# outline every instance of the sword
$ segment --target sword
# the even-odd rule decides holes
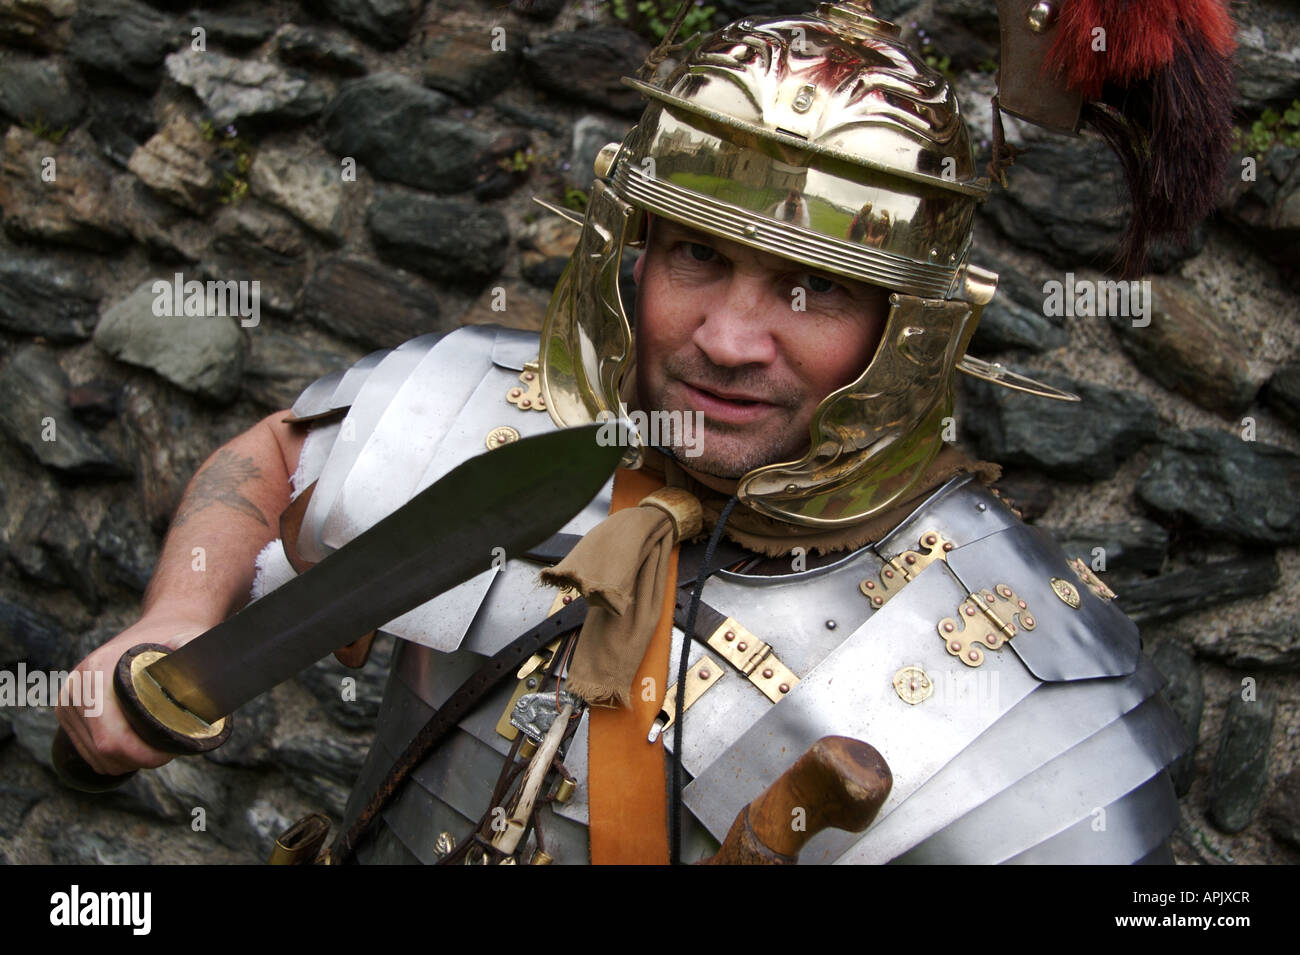
[[[196,754],[218,747],[230,735],[234,710],[330,653],[489,568],[500,554],[520,555],[558,531],[597,494],[623,455],[622,442],[597,443],[600,426],[586,426],[523,439],[470,459],[322,561],[172,653],[161,645],[141,644],[124,653],[114,671],[114,686],[124,713],[138,735],[153,747],[176,754]],[[135,773],[107,777],[93,771],[60,728],[51,751],[55,768],[66,785],[92,793],[117,787]]]

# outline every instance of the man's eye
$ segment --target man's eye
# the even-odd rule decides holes
[[[692,258],[700,262],[705,262],[712,261],[716,256],[716,252],[712,247],[699,243],[686,243],[687,249]]]
[[[810,273],[806,273],[800,277],[801,279],[800,283],[811,291],[821,294],[832,292],[840,287],[838,283],[824,276]]]

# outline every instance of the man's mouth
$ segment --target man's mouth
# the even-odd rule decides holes
[[[681,384],[687,394],[688,399],[695,409],[704,413],[706,417],[725,422],[741,424],[754,419],[777,406],[747,393],[716,390],[682,381]]]

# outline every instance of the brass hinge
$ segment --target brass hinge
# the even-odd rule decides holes
[[[525,364],[524,370],[519,377],[520,385],[513,386],[507,391],[506,400],[521,410],[547,411],[546,406],[541,390],[539,361],[535,359]]]
[[[968,666],[977,667],[983,663],[985,649],[999,649],[1021,629],[1028,631],[1035,629],[1036,621],[1025,602],[1006,584],[997,584],[992,592],[986,589],[967,597],[958,608],[957,616],[945,618],[937,624],[937,631],[944,640],[947,651]]]
[[[946,560],[946,554],[954,549],[954,543],[935,530],[928,530],[919,537],[919,550],[908,550],[889,560],[881,569],[877,578],[869,577],[860,582],[859,589],[870,601],[873,608],[877,610],[927,567],[936,560]]]

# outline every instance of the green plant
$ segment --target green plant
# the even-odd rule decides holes
[[[33,120],[24,124],[24,128],[36,135],[58,146],[68,131],[69,127],[65,126],[58,129],[53,129],[45,124],[43,114],[38,114]]]
[[[679,0],[621,0],[607,0],[612,14],[618,20],[651,41],[658,43],[663,40],[678,12]],[[693,40],[697,34],[708,32],[711,28],[716,11],[716,7],[703,5],[699,0],[683,0],[690,5],[677,35],[677,42]]]
[[[200,134],[205,141],[213,143],[216,147],[216,154],[212,164],[220,176],[219,199],[224,204],[237,204],[247,197],[249,186],[246,176],[252,165],[252,145],[239,136],[238,131],[232,124],[218,130],[211,121],[205,120],[200,123]]]
[[[566,208],[585,213],[588,202],[588,194],[583,190],[572,187],[566,186],[563,194],[562,205]]]
[[[507,172],[521,174],[527,173],[536,161],[537,157],[531,148],[524,150],[516,150],[513,156],[503,157],[497,163],[498,167]]]
[[[1261,154],[1278,144],[1294,147],[1300,147],[1300,100],[1295,100],[1284,112],[1280,113],[1273,109],[1265,109],[1248,129],[1238,128],[1234,131],[1234,148],[1241,152]]]

